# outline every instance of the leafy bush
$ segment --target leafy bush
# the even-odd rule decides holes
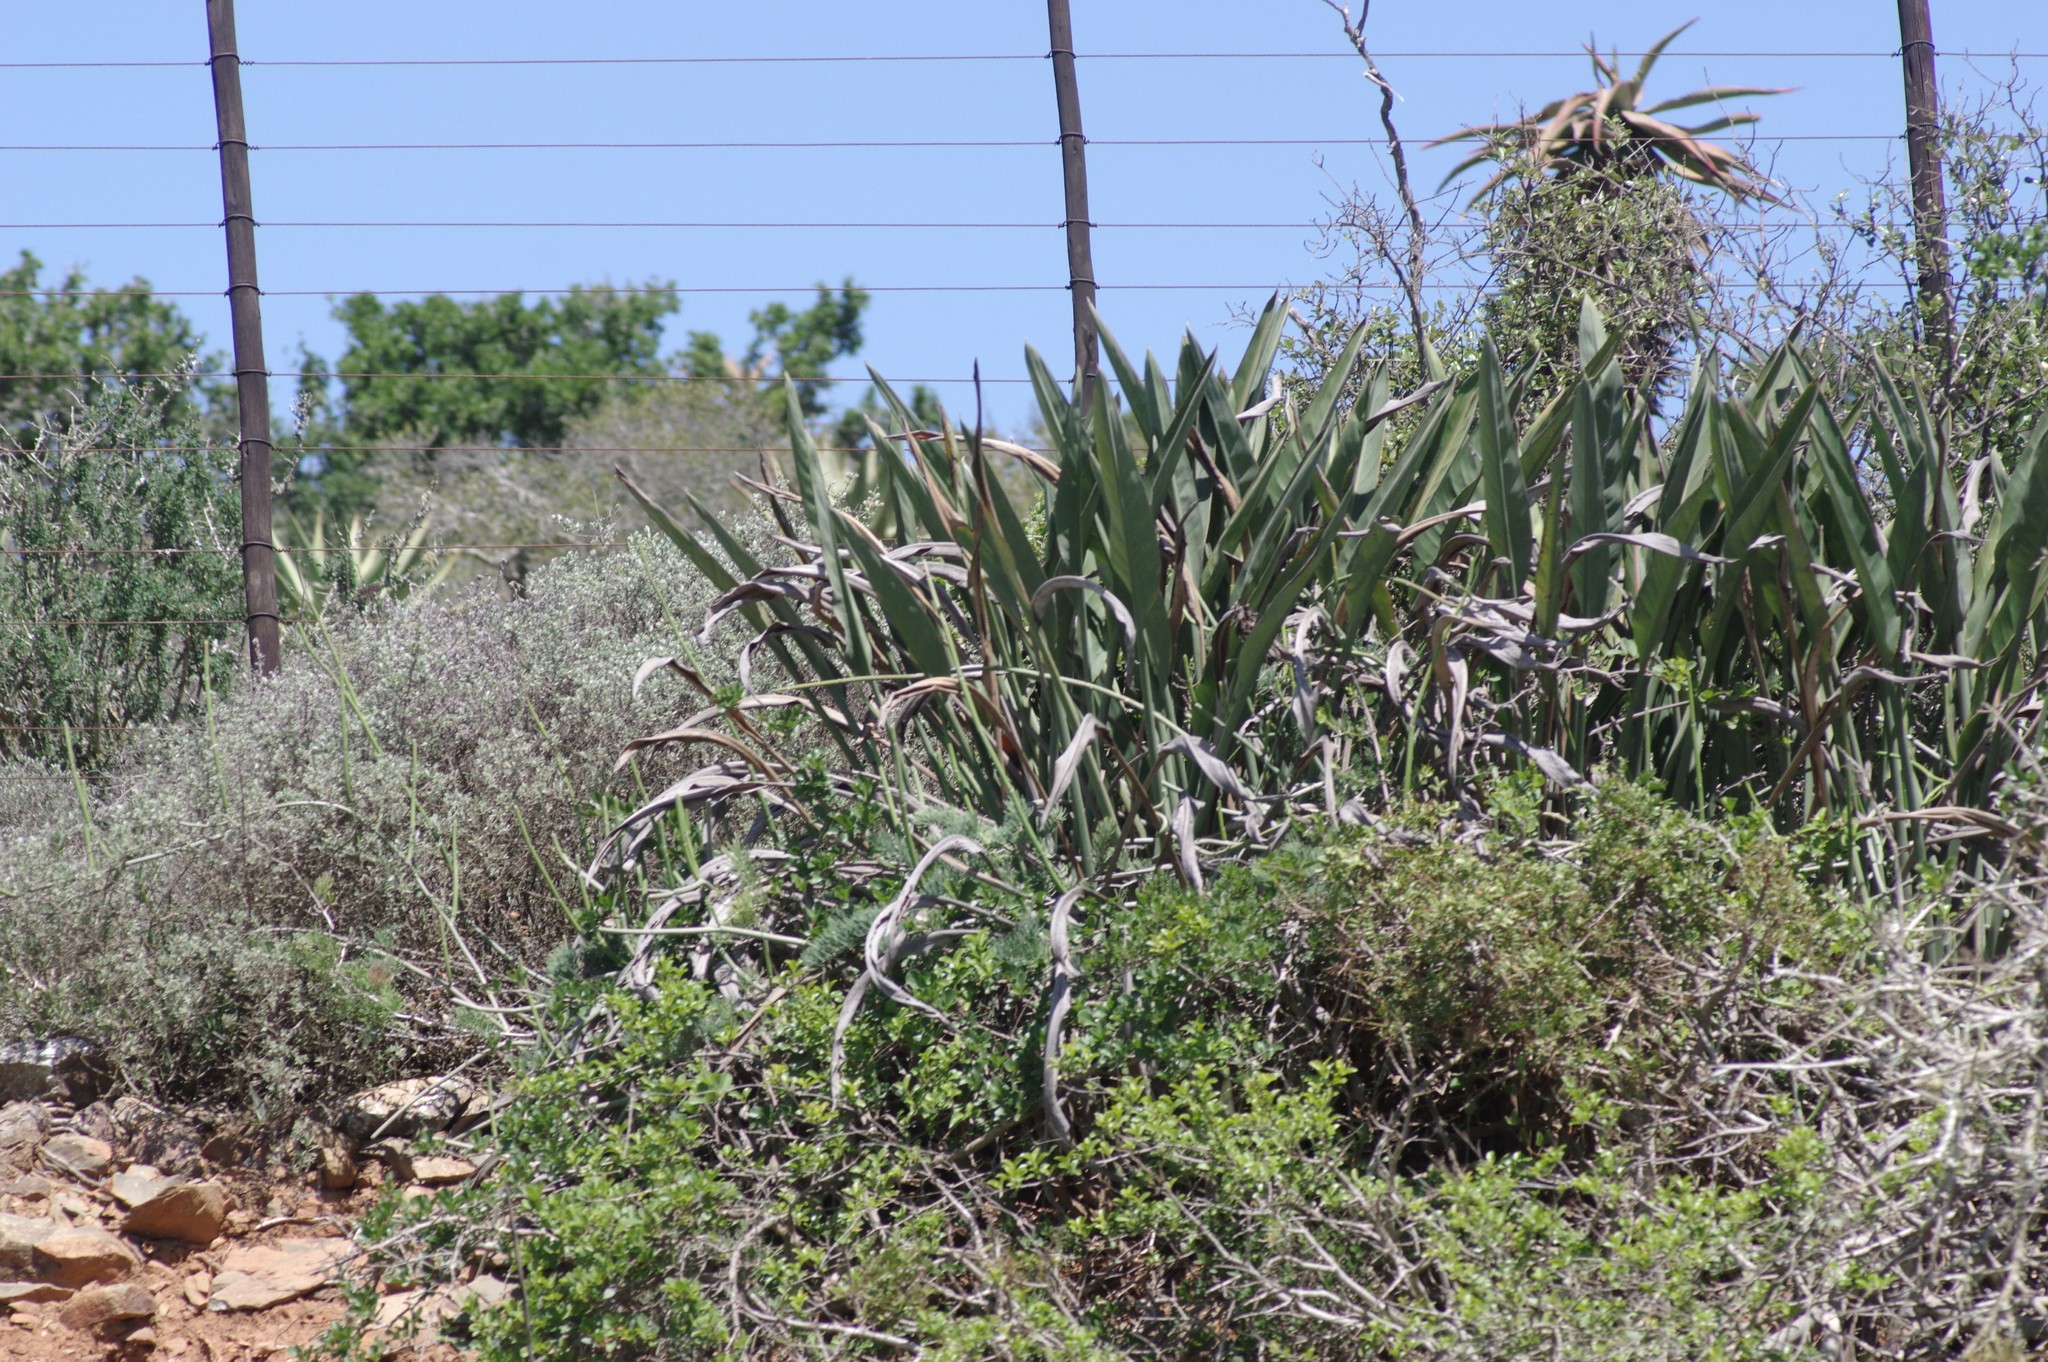
[[[209,685],[223,694],[239,669],[242,602],[234,450],[201,438],[196,419],[165,413],[179,385],[149,384],[140,389],[111,386],[24,448],[0,450],[0,631],[0,755],[93,768],[118,746],[123,729],[201,713]]]
[[[1075,1001],[1060,1065],[1072,1143],[1052,1138],[1034,1033],[1048,942],[1029,899],[954,876],[920,927],[964,932],[949,951],[912,954],[901,969],[921,1007],[888,1002],[844,1020],[839,983],[861,968],[829,950],[752,982],[777,1000],[758,1008],[667,956],[644,993],[586,980],[564,985],[519,1102],[490,1140],[509,1161],[496,1183],[416,1204],[394,1198],[373,1228],[387,1271],[412,1284],[451,1279],[500,1254],[522,1297],[460,1323],[484,1359],[778,1356],[1460,1358],[1820,1358],[1846,1338],[1871,1357],[1938,1356],[2015,1327],[2013,1292],[2036,1271],[2026,1237],[2027,1117],[1995,1095],[2024,1065],[2025,1038],[1956,1022],[1970,1008],[2030,987],[2026,963],[1963,980],[1926,963],[1910,915],[1871,935],[1862,919],[1830,915],[1793,875],[1800,850],[1755,825],[1703,826],[1639,790],[1614,785],[1587,808],[1579,840],[1540,841],[1497,829],[1482,854],[1428,809],[1406,810],[1381,833],[1341,829],[1220,875],[1205,894],[1157,876],[1074,917]],[[1546,1086],[1505,1141],[1436,1092],[1494,1082],[1505,1061]],[[1360,999],[1361,943],[1396,919],[1438,925],[1404,935],[1392,1000]],[[836,915],[822,868],[789,884],[820,934]],[[1924,1065],[1935,1051],[1990,1066],[1958,1089]],[[1430,975],[1473,985],[1462,1014],[1422,991]],[[1983,1199],[1957,1222],[1954,1177]],[[1939,1134],[1953,1108],[1971,1135]],[[2033,910],[2023,955],[2048,926]],[[1488,902],[1458,904],[1461,881]]]
[[[146,280],[136,278],[116,289],[90,288],[83,274],[73,269],[46,287],[40,260],[24,250],[16,266],[0,272],[0,372],[12,377],[0,378],[0,443],[12,448],[33,445],[49,431],[63,432],[82,413],[134,406],[149,417],[180,427],[204,410],[217,420],[232,386],[217,380],[190,383],[174,377],[188,368],[218,369],[213,356],[198,359],[202,337],[176,304],[155,296]]]

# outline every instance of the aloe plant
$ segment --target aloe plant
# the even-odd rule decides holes
[[[323,511],[316,510],[310,527],[302,527],[295,517],[287,517],[275,526],[278,584],[281,603],[296,615],[318,614],[332,598],[357,603],[395,587],[399,592],[438,585],[453,572],[454,560],[443,557],[421,576],[434,555],[427,542],[432,528],[431,516],[422,515],[415,524],[383,545],[366,544],[364,517],[352,517],[345,536],[330,545]]]
[[[1743,86],[1706,87],[1654,103],[1644,103],[1644,87],[1653,68],[1671,42],[1692,25],[1690,21],[1662,37],[1644,53],[1635,72],[1624,79],[1617,56],[1603,58],[1590,43],[1586,48],[1597,82],[1596,89],[1566,95],[1513,122],[1470,126],[1429,145],[1475,140],[1481,147],[1445,175],[1446,185],[1467,170],[1497,158],[1503,146],[1512,153],[1475,196],[1475,202],[1519,167],[1528,175],[1589,173],[1612,178],[1664,172],[1738,198],[1776,201],[1763,175],[1740,154],[1706,139],[1707,134],[1754,124],[1759,116],[1749,111],[1731,112],[1689,127],[1664,117],[1683,108],[1788,92],[1782,88]]]

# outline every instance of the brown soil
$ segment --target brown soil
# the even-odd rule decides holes
[[[229,1188],[235,1207],[221,1236],[206,1246],[122,1234],[123,1207],[111,1195],[108,1178],[68,1174],[53,1167],[39,1146],[0,1152],[0,1213],[50,1222],[58,1227],[98,1228],[120,1236],[141,1260],[121,1281],[141,1287],[154,1302],[154,1318],[127,1320],[82,1330],[63,1321],[70,1299],[0,1304],[0,1358],[7,1362],[158,1362],[284,1362],[296,1347],[310,1344],[345,1314],[340,1288],[330,1283],[291,1300],[252,1310],[225,1310],[213,1296],[213,1279],[232,1250],[296,1240],[346,1241],[364,1212],[383,1193],[384,1169],[374,1164],[363,1167],[361,1184],[347,1191],[321,1191],[313,1173],[204,1166],[198,1173]],[[453,1362],[460,1354],[448,1345],[407,1342],[388,1355],[430,1362]],[[119,1141],[112,1141],[114,1172],[130,1167]],[[20,1278],[22,1273],[0,1271],[0,1278]]]

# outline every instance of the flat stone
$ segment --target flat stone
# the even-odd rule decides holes
[[[27,1199],[47,1198],[51,1195],[52,1185],[45,1177],[25,1175],[0,1182],[0,1196],[9,1196]]]
[[[81,1291],[61,1308],[58,1314],[59,1321],[67,1327],[81,1332],[94,1330],[113,1323],[154,1318],[157,1306],[150,1294],[138,1285],[125,1283],[99,1286]]]
[[[472,1176],[476,1170],[475,1165],[460,1158],[437,1156],[421,1156],[413,1158],[411,1181],[429,1186],[440,1186],[460,1182]]]
[[[402,1080],[356,1094],[343,1102],[335,1127],[354,1140],[364,1141],[380,1138],[402,1139],[458,1127],[466,1115],[488,1109],[489,1096],[481,1087],[457,1075],[424,1077]]]
[[[0,1150],[10,1150],[39,1143],[48,1134],[50,1123],[48,1110],[42,1102],[32,1101],[15,1101],[0,1107]]]
[[[153,1326],[145,1325],[127,1334],[122,1341],[129,1349],[154,1349],[158,1344],[159,1338]]]
[[[267,1245],[237,1246],[226,1253],[212,1284],[208,1308],[219,1311],[263,1309],[303,1296],[335,1280],[339,1266],[350,1257],[354,1249],[347,1239],[324,1238],[320,1239],[283,1239]]]
[[[419,1326],[430,1323],[428,1293],[418,1288],[396,1292],[381,1299],[371,1326],[374,1331],[381,1332],[390,1330],[404,1324]]]
[[[72,1294],[70,1290],[41,1282],[8,1281],[0,1283],[0,1305],[10,1305],[18,1301],[36,1303],[59,1302],[69,1299]]]
[[[156,1168],[150,1165],[137,1163],[112,1178],[109,1189],[114,1199],[124,1207],[132,1208],[149,1200],[168,1183],[183,1179],[169,1179]]]
[[[105,1176],[112,1166],[114,1152],[106,1142],[86,1135],[67,1133],[51,1137],[42,1147],[42,1158],[57,1170],[94,1181]]]
[[[486,1307],[494,1307],[503,1303],[511,1297],[514,1289],[511,1284],[490,1274],[479,1273],[465,1289],[479,1302]]]
[[[35,1275],[34,1248],[60,1228],[54,1221],[45,1218],[0,1214],[0,1275],[20,1274],[26,1276]]]
[[[202,1309],[206,1307],[214,1280],[212,1274],[202,1269],[195,1271],[185,1279],[181,1289],[184,1298],[194,1309]]]
[[[60,1286],[79,1288],[98,1283],[117,1281],[139,1266],[139,1256],[123,1241],[99,1229],[84,1227],[58,1230],[40,1240],[34,1247],[37,1278]]]
[[[460,1314],[474,1306],[489,1308],[503,1303],[512,1293],[512,1286],[486,1273],[470,1283],[431,1290],[414,1289],[396,1292],[381,1299],[371,1328],[378,1332],[401,1330],[408,1335],[428,1331],[445,1319]]]
[[[222,1233],[230,1207],[227,1190],[215,1182],[188,1182],[165,1180],[159,1184],[154,1194],[134,1205],[125,1217],[123,1228],[130,1233],[153,1239],[169,1239],[204,1245],[209,1244]]]

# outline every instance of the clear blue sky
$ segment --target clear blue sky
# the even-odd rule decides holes
[[[253,143],[1018,140],[1034,146],[978,149],[256,152],[256,211],[261,221],[970,221],[1041,224],[1001,230],[263,228],[258,237],[270,365],[293,369],[301,341],[332,359],[342,342],[322,294],[366,290],[512,289],[670,278],[685,288],[802,287],[851,275],[864,285],[1054,285],[1041,292],[876,293],[864,356],[891,377],[1019,376],[1024,343],[1036,343],[1063,375],[1070,362],[1060,177],[1044,7],[1036,1],[798,5],[506,0],[352,0],[345,4],[239,0],[250,135]],[[1172,5],[1072,0],[1096,221],[1309,223],[1346,184],[1386,190],[1375,149],[1341,141],[1377,135],[1376,101],[1321,0],[1192,0]],[[1708,82],[1799,86],[1797,93],[1758,103],[1769,138],[1862,133],[1863,141],[1792,141],[1764,148],[1790,183],[1829,195],[1902,154],[1896,11],[1888,0],[1658,4],[1379,1],[1368,34],[1400,92],[1402,131],[1412,142],[1582,86],[1583,56],[1422,56],[1442,52],[1573,52],[1588,35],[1628,52],[1698,13],[1682,51],[1871,52],[1879,57],[1669,57],[1654,80],[1670,93]],[[177,68],[0,69],[8,144],[211,144],[214,134],[202,0],[13,5],[4,61],[178,61]],[[1173,230],[1104,226],[1094,243],[1105,313],[1127,346],[1168,348],[1185,326],[1230,349],[1230,311],[1318,274],[1307,229]],[[211,152],[3,152],[8,223],[217,222],[220,186]],[[143,275],[160,289],[205,293],[179,300],[223,349],[227,338],[222,237],[213,228],[4,229],[0,250],[30,249],[56,269],[75,264],[104,284]],[[2048,5],[2010,0],[1933,0],[1945,88],[1977,78],[1958,53],[2048,52]],[[1032,60],[916,63],[306,68],[262,63],[298,59],[786,56],[1019,54]],[[775,294],[690,294],[672,327],[744,335],[747,312]],[[1316,60],[1134,60],[1093,53],[1333,53]],[[1290,146],[1117,147],[1118,139],[1306,138]],[[992,389],[998,419],[1022,419],[1024,391]],[[1449,161],[1424,153],[1417,178],[1433,185]],[[2029,59],[2022,73],[2048,78],[2048,60]],[[1234,286],[1122,291],[1133,284]]]

